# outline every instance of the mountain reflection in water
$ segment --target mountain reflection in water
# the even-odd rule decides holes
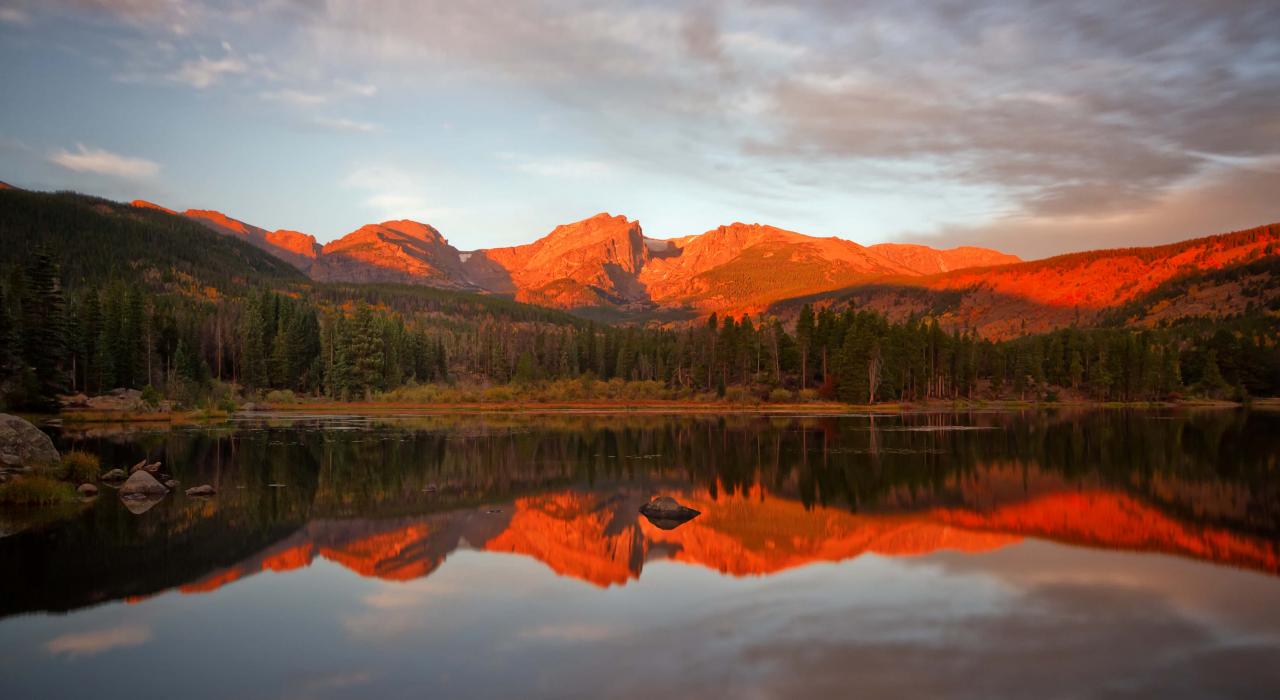
[[[262,571],[282,572],[307,567],[319,556],[366,577],[404,581],[430,576],[458,548],[516,554],[535,559],[557,574],[602,586],[622,586],[641,577],[647,563],[665,559],[738,577],[768,575],[816,562],[836,562],[864,555],[913,556],[944,550],[984,553],[1030,537],[1106,549],[1170,554],[1272,574],[1280,573],[1280,505],[1277,501],[1277,416],[1239,411],[1188,413],[1065,412],[1015,414],[985,413],[829,418],[549,415],[244,421],[231,430],[67,434],[62,442],[99,451],[108,465],[133,463],[144,453],[171,466],[183,484],[214,483],[220,496],[202,501],[175,494],[143,515],[130,514],[108,493],[79,518],[0,539],[0,567],[33,573],[34,579],[4,579],[0,614],[71,609],[115,599],[139,600],[175,588],[187,594],[212,591]],[[671,495],[703,515],[670,531],[655,527],[637,511],[654,494]]]

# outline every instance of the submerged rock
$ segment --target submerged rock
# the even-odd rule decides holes
[[[50,465],[59,462],[61,458],[48,435],[29,422],[19,417],[7,414],[0,414],[0,465],[8,467],[28,467],[42,465]]]
[[[685,506],[669,496],[659,496],[640,507],[640,513],[646,517],[650,522],[661,529],[670,530],[700,515],[700,511]]]
[[[97,495],[99,491],[98,487],[91,483],[83,483],[78,487],[77,491],[83,496],[89,497]]]
[[[100,479],[105,482],[116,482],[125,480],[128,476],[123,469],[115,468],[101,475]]]
[[[149,473],[145,471],[137,471],[132,474],[119,489],[119,493],[122,498],[145,498],[155,496],[165,496],[169,490]]]
[[[187,496],[199,497],[203,497],[216,495],[217,492],[215,488],[210,485],[206,484],[187,489],[185,492]]]

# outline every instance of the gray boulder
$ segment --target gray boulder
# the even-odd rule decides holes
[[[200,497],[212,496],[217,493],[216,489],[210,485],[207,484],[187,489],[185,492],[187,496]]]
[[[168,490],[148,472],[140,470],[132,474],[119,489],[119,495],[123,498],[147,498],[167,495]]]
[[[48,435],[29,422],[19,417],[8,414],[0,414],[0,466],[11,467],[30,467],[56,464],[61,458]]]
[[[100,479],[105,482],[114,482],[123,481],[129,476],[123,469],[115,468],[117,469],[112,469],[101,475]]]

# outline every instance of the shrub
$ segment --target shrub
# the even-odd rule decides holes
[[[799,391],[798,395],[800,400],[808,402],[817,400],[819,397],[819,392],[814,389],[806,388]]]
[[[287,390],[274,390],[270,391],[266,394],[265,399],[268,403],[279,404],[289,404],[296,403],[298,400],[294,392],[286,389]]]
[[[61,478],[77,483],[81,483],[93,480],[98,476],[101,470],[100,461],[97,455],[79,450],[74,450],[66,453],[62,456],[60,474]]]
[[[140,398],[147,407],[154,410],[158,407],[162,397],[159,391],[152,384],[148,384],[142,389]]]
[[[792,400],[793,396],[791,392],[784,388],[774,388],[769,394],[769,402],[780,403],[787,402]]]
[[[46,477],[37,475],[12,480],[0,485],[0,504],[23,506],[50,505],[69,503],[76,501],[76,492],[69,484]]]

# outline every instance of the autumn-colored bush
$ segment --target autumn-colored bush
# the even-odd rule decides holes
[[[96,479],[101,470],[100,461],[97,455],[88,452],[77,450],[72,450],[62,455],[59,477],[72,482],[81,483]]]

